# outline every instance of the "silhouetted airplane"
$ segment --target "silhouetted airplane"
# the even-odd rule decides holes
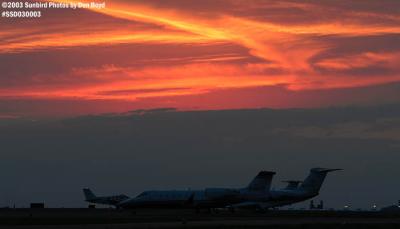
[[[268,171],[261,171],[252,181],[247,187],[238,189],[226,188],[207,188],[203,190],[171,191],[147,191],[143,192],[134,198],[127,199],[117,204],[118,207],[126,208],[167,207],[165,208],[182,207],[193,207],[198,209],[203,208],[228,208],[232,209],[239,208],[254,208],[264,210],[271,208],[300,202],[317,196],[325,178],[328,172],[335,171],[339,169],[312,168],[308,176],[299,187],[299,181],[290,181],[288,186],[283,189],[277,190],[270,190],[272,179],[276,172]]]
[[[100,204],[116,206],[122,201],[129,199],[129,197],[125,195],[121,194],[120,195],[106,196],[97,197],[89,188],[84,188],[83,191],[85,197],[85,201],[89,202],[90,203]]]

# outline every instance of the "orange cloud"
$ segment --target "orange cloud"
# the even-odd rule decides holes
[[[205,93],[210,90],[219,89],[248,87],[274,85],[287,83],[290,78],[275,76],[265,77],[263,72],[269,69],[270,65],[251,64],[244,66],[225,65],[205,63],[195,63],[182,66],[164,67],[151,67],[139,69],[125,68],[120,68],[113,66],[104,66],[100,68],[75,69],[64,77],[78,79],[72,87],[62,88],[53,84],[41,86],[36,89],[31,88],[17,95],[20,97],[35,98],[65,98],[98,99],[112,99],[135,100],[139,98],[184,95]],[[88,85],[80,83],[79,78],[89,77],[94,75],[99,81]],[[0,90],[0,96],[12,96],[17,91],[6,89],[8,90]],[[101,92],[123,91],[126,93],[103,93]],[[250,76],[253,80],[248,80]],[[193,75],[197,77],[190,77]]]
[[[398,16],[369,8],[365,11],[359,9],[349,10],[341,8],[333,3],[264,2],[252,1],[231,1],[231,9],[220,8],[211,15],[206,10],[197,13],[184,7],[168,7],[168,2],[162,2],[163,8],[150,3],[131,1],[107,1],[106,9],[77,10],[83,14],[91,14],[75,22],[67,18],[71,12],[67,11],[57,17],[57,23],[49,23],[47,27],[19,22],[5,31],[0,31],[0,38],[4,38],[0,46],[0,55],[6,59],[33,55],[37,53],[76,49],[72,57],[81,60],[84,64],[71,61],[65,64],[53,61],[54,66],[63,66],[62,70],[49,72],[31,66],[35,71],[4,72],[17,78],[11,86],[0,86],[0,96],[4,97],[44,99],[121,100],[135,101],[146,98],[198,95],[210,93],[215,90],[259,87],[283,85],[290,90],[306,90],[359,87],[400,81],[400,57]],[[149,57],[144,53],[119,50],[117,59],[107,51],[83,58],[78,50],[85,49],[89,53],[96,49],[121,47],[135,44],[149,49],[154,54]],[[374,38],[375,43],[369,41],[361,47],[353,48],[353,43]],[[309,17],[313,11],[326,14],[323,18]],[[212,45],[214,52],[204,53],[200,51]],[[89,16],[101,17],[98,23],[93,23]],[[274,15],[260,14],[259,8],[267,10]],[[301,15],[305,16],[298,22],[289,21]],[[161,55],[162,49],[167,50]],[[57,2],[72,2],[63,0]]]

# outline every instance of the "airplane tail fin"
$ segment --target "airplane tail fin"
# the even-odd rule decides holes
[[[269,191],[271,186],[273,176],[277,173],[270,171],[262,171],[258,173],[258,174],[251,182],[247,187],[248,190],[253,191]]]
[[[328,173],[333,171],[342,170],[340,169],[334,169],[318,168],[314,168],[310,170],[310,174],[308,176],[303,182],[299,188],[308,192],[317,194],[319,191],[322,185],[327,174]]]
[[[88,188],[84,188],[83,190],[86,201],[87,200],[95,199],[96,197],[96,195]]]

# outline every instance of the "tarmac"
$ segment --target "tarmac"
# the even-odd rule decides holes
[[[233,213],[228,211],[221,210],[217,212],[203,212],[197,213],[193,210],[188,209],[184,210],[168,209],[158,210],[146,209],[133,211],[110,209],[71,209],[63,208],[53,209],[49,208],[41,209],[13,209],[0,209],[0,229],[4,228],[25,229],[35,229],[39,228],[50,229],[62,229],[66,228],[77,229],[89,229],[102,228],[113,229],[148,228],[217,228],[221,229],[226,228],[288,228],[293,229],[300,228],[304,229],[309,228],[315,229],[356,228],[361,228],[365,229],[374,228],[400,228],[400,213],[367,212],[345,211],[301,211],[275,210],[264,213],[258,213],[251,211],[238,211]]]

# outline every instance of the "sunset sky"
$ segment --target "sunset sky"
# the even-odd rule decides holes
[[[400,0],[310,0],[306,1],[284,0],[106,0],[106,9],[42,9],[42,17],[34,19],[0,18],[0,179],[3,183],[0,190],[0,206],[24,206],[35,201],[58,207],[85,207],[80,187],[91,187],[103,194],[124,193],[133,196],[144,190],[242,186],[261,170],[278,171],[272,187],[282,187],[281,180],[291,179],[302,180],[312,167],[341,168],[345,170],[329,177],[319,200],[326,200],[326,206],[340,208],[345,204],[370,209],[371,204],[378,204],[379,208],[398,200],[400,187],[398,180],[400,153]]]
[[[107,0],[105,9],[94,10],[45,9],[41,19],[17,19],[1,18],[0,26],[0,117],[43,116],[62,116],[169,107],[185,110],[256,108],[265,107],[277,108],[383,104],[400,102],[400,1],[280,1],[258,0],[204,0],[200,1],[174,0],[139,0],[133,1]]]

